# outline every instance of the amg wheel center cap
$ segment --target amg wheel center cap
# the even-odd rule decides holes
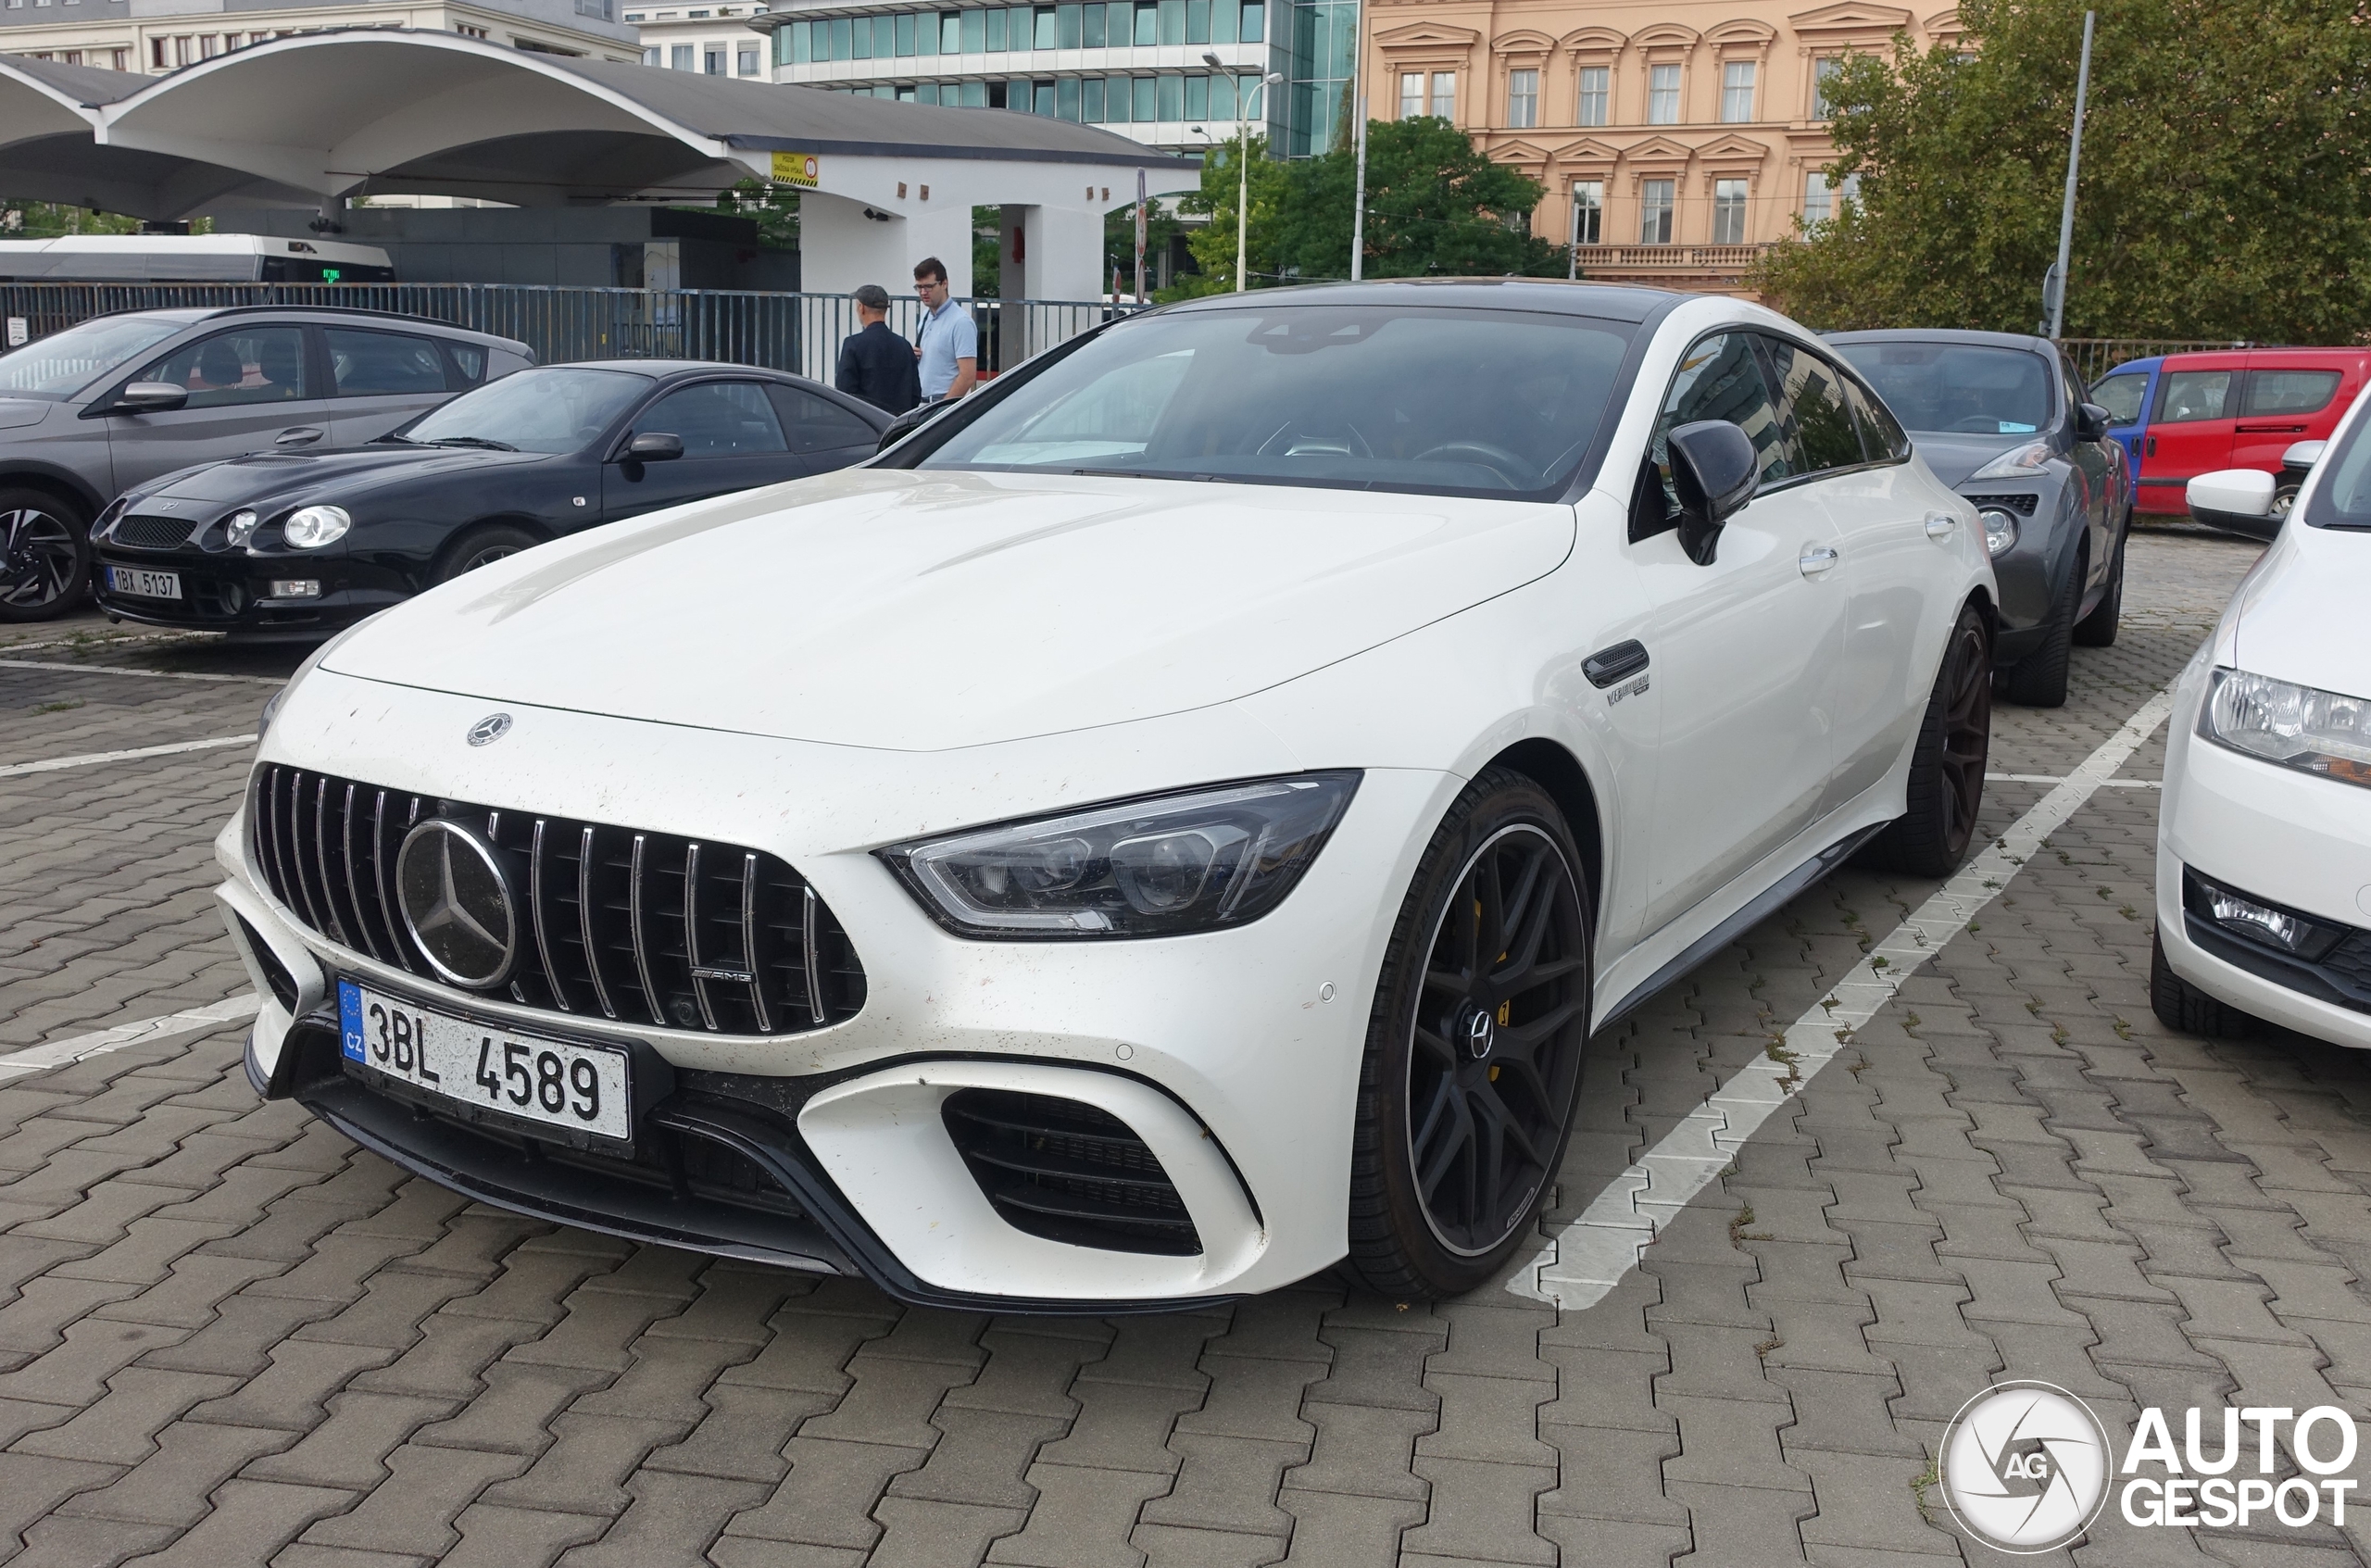
[[[1469,1054],[1476,1061],[1487,1060],[1495,1045],[1496,1022],[1490,1010],[1476,1007],[1470,1014],[1465,1024],[1465,1040]]]
[[[403,841],[395,867],[397,899],[405,926],[437,973],[450,983],[479,991],[497,986],[508,978],[518,959],[520,927],[517,900],[508,869],[495,847],[467,826],[446,819],[429,819],[413,827]]]

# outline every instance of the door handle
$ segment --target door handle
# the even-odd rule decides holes
[[[2156,451],[2156,438],[2151,436],[2147,439],[2145,456],[2153,457]]]
[[[293,427],[280,433],[275,438],[275,445],[284,446],[306,445],[317,441],[326,433],[322,427]]]
[[[1926,535],[1931,539],[1940,541],[1949,539],[1955,531],[1957,520],[1949,514],[1931,512],[1926,515],[1924,525]]]
[[[1799,568],[1803,577],[1812,578],[1823,574],[1835,567],[1839,559],[1839,552],[1833,547],[1823,546],[1806,546],[1799,558]]]

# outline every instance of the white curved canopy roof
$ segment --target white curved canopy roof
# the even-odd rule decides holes
[[[1199,164],[1154,152],[1109,131],[1018,113],[931,107],[523,51],[439,31],[358,28],[272,40],[156,78],[0,56],[0,189],[161,220],[243,206],[315,206],[332,198],[395,193],[471,196],[524,207],[696,200],[771,168],[775,151],[817,155],[823,170],[816,189],[855,201],[904,207],[908,184],[953,183],[950,162],[961,168],[965,199],[981,202],[1045,200],[1034,188],[1086,191],[1098,207],[1132,197],[1138,168],[1157,193],[1195,184]]]

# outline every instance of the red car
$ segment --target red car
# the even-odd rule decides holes
[[[2327,439],[2371,372],[2371,349],[2307,347],[2219,350],[2172,355],[2122,364],[2094,385],[2092,397],[2114,416],[2111,433],[2126,445],[2139,472],[2136,511],[2183,515],[2188,480],[2202,473],[2236,467],[2283,474],[2283,455],[2295,443]],[[2290,474],[2281,479],[2272,522],[2284,516],[2302,474]]]

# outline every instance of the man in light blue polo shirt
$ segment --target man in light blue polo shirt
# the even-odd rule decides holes
[[[914,270],[917,294],[926,311],[916,346],[922,394],[925,400],[960,399],[972,389],[977,379],[977,330],[967,312],[952,305],[945,265],[933,256],[921,261]]]

